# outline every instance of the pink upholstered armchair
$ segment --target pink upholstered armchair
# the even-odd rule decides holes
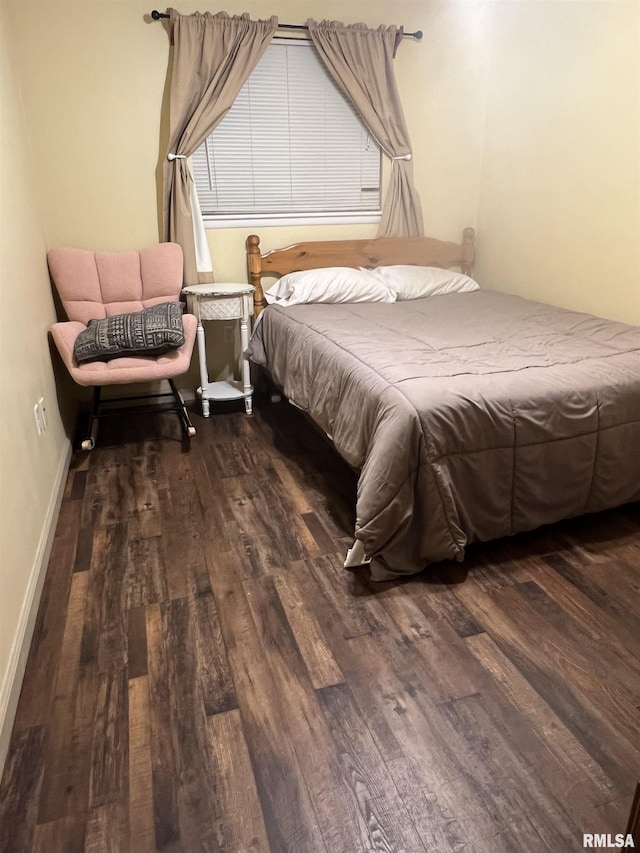
[[[119,253],[98,252],[69,248],[54,249],[48,252],[49,268],[69,320],[54,324],[51,330],[54,341],[71,376],[80,386],[92,386],[94,390],[89,436],[82,444],[83,449],[90,450],[95,446],[99,418],[109,414],[121,413],[125,410],[112,404],[151,398],[171,398],[170,404],[153,407],[153,411],[177,411],[185,434],[189,437],[195,434],[183,401],[173,381],[174,377],[188,371],[196,333],[197,319],[189,313],[183,316],[184,345],[160,355],[137,355],[79,364],[74,354],[74,345],[77,337],[86,327],[89,321],[131,312],[137,312],[157,304],[178,301],[182,285],[183,261],[181,246],[174,243],[163,243],[142,250]],[[101,386],[154,381],[168,380],[172,393],[101,399]],[[128,407],[126,411],[132,413],[143,409]]]

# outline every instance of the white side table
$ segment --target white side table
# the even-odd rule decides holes
[[[249,319],[253,313],[253,292],[256,288],[247,284],[214,283],[186,286],[182,292],[187,295],[189,311],[195,314],[198,320],[197,335],[201,384],[197,391],[201,396],[203,417],[209,417],[210,411],[209,401],[226,401],[244,398],[246,414],[251,414],[253,389],[250,379],[250,365],[245,355],[249,342]],[[242,381],[209,381],[206,354],[205,334],[203,324],[204,320],[239,320],[241,342],[240,365]]]

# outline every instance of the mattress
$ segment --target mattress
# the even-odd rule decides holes
[[[414,574],[437,560],[463,558],[466,544],[499,538],[586,513],[599,511],[640,499],[640,328],[485,289],[479,291],[391,303],[313,304],[283,308],[273,305],[265,310],[251,341],[250,357],[265,367],[290,400],[308,413],[328,435],[343,458],[359,471],[355,536],[374,560],[378,578]]]

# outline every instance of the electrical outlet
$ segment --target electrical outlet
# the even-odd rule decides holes
[[[234,343],[235,339],[235,326],[231,323],[225,323],[223,333],[223,339],[225,343],[230,344]]]

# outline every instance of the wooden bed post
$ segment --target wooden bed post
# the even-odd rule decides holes
[[[257,318],[265,306],[261,277],[262,273],[262,261],[260,247],[260,238],[256,235],[249,235],[246,241],[249,283],[255,287],[254,298],[254,317]]]
[[[463,232],[461,270],[463,274],[470,276],[473,269],[475,257],[475,230],[470,227],[466,227]]]

